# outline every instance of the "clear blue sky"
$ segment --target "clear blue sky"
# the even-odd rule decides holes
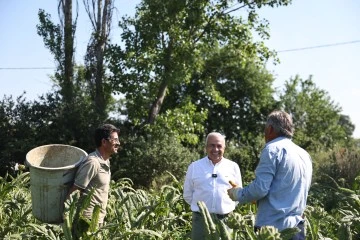
[[[294,0],[290,6],[273,9],[267,8],[260,11],[261,16],[270,21],[271,36],[270,40],[266,42],[267,46],[278,51],[310,47],[355,41],[360,41],[360,0]],[[360,95],[360,42],[350,44],[342,44],[335,46],[296,51],[282,52],[278,55],[281,61],[279,65],[268,64],[268,69],[273,72],[276,78],[274,86],[281,89],[285,81],[297,74],[304,79],[312,75],[314,81],[318,87],[327,91],[333,101],[341,106],[345,115],[349,115],[351,120],[356,126],[354,137],[360,138],[360,112],[357,107]],[[40,7],[51,14],[54,21],[58,21],[56,1],[42,0],[0,0],[0,68],[54,67],[53,57],[44,46],[41,38],[36,34],[37,14]],[[26,90],[26,98],[30,100],[35,99],[40,95],[51,90],[52,85],[48,76],[53,74],[53,69],[30,70],[0,69],[0,99],[5,95],[17,96]],[[90,26],[87,16],[82,9],[82,1],[78,0],[81,10],[79,16],[76,41],[77,47],[76,61],[81,64],[87,43]],[[135,6],[140,0],[117,0],[115,18],[119,19],[123,14],[133,14]],[[112,35],[115,42],[118,37],[115,30]]]

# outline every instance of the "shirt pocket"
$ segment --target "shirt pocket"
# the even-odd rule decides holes
[[[229,173],[221,173],[219,174],[218,172],[217,176],[218,178],[218,182],[222,184],[228,184],[230,188],[229,180],[230,182],[230,180],[234,181],[235,180],[233,175]]]
[[[101,164],[101,166],[96,177],[96,184],[100,189],[104,188],[110,183],[110,179],[111,175],[109,166],[105,164]]]

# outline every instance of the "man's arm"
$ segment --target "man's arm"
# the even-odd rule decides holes
[[[236,187],[228,190],[228,193],[231,199],[239,201],[240,204],[256,201],[266,196],[267,195],[276,172],[276,161],[272,158],[273,154],[270,153],[268,149],[262,150],[259,163],[255,171],[255,179],[247,186],[243,188]]]
[[[238,164],[236,162],[235,169],[235,183],[237,186],[242,188],[243,186],[242,182],[242,178],[240,168]]]
[[[183,194],[184,200],[189,204],[191,204],[193,192],[193,187],[191,179],[192,173],[192,166],[191,164],[188,168],[185,179],[184,183]]]
[[[71,188],[70,188],[67,196],[66,199],[70,199],[69,198],[72,192],[73,193],[75,191],[80,190],[81,193],[83,189],[82,189],[74,184],[73,184]]]

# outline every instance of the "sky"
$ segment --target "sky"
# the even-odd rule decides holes
[[[358,106],[360,91],[360,0],[293,0],[292,5],[276,8],[266,8],[259,11],[260,16],[268,20],[270,24],[270,39],[265,42],[269,48],[277,51],[281,62],[275,66],[270,61],[266,67],[275,75],[274,88],[283,89],[284,82],[297,75],[306,80],[311,75],[317,87],[328,92],[331,99],[343,109],[342,114],[347,115],[355,125],[354,138],[360,138],[360,113]],[[16,97],[26,91],[25,99],[32,100],[45,93],[51,91],[52,83],[49,77],[54,71],[54,60],[49,51],[45,48],[41,37],[37,35],[36,28],[38,21],[38,12],[40,8],[51,14],[52,20],[58,21],[56,0],[0,0],[0,100],[4,95]],[[79,0],[79,14],[76,38],[76,62],[81,65],[89,37],[90,23],[83,9],[82,1]],[[124,14],[133,15],[139,0],[116,0],[115,22]],[[114,24],[112,36],[114,43],[119,37]]]

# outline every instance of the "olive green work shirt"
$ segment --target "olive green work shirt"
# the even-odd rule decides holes
[[[94,193],[91,198],[90,206],[84,210],[83,214],[86,218],[91,219],[93,211],[95,205],[100,205],[101,208],[99,220],[99,223],[103,223],[104,218],[106,214],[106,208],[108,200],[108,196],[110,183],[111,174],[110,169],[110,163],[109,159],[105,160],[101,157],[100,153],[96,150],[95,152],[90,153],[87,157],[79,167],[77,171],[74,184],[79,188],[83,189],[83,194],[89,194],[92,189],[94,189]]]

